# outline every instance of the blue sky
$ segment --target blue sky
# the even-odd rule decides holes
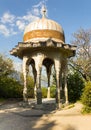
[[[13,56],[10,56],[9,51],[18,44],[18,42],[22,41],[23,39],[23,34],[25,26],[31,22],[41,17],[41,12],[40,14],[41,7],[44,3],[46,5],[47,11],[47,17],[50,19],[54,20],[60,24],[63,28],[65,33],[66,41],[66,43],[70,43],[70,42],[72,39],[72,33],[76,32],[79,28],[82,28],[87,29],[91,28],[91,0],[0,0],[0,45],[1,45],[0,49],[0,53],[4,53],[9,56],[16,62],[18,61],[18,58],[14,58]]]

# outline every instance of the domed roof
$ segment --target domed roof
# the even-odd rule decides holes
[[[29,42],[33,40],[47,38],[54,38],[62,41],[65,42],[64,33],[64,32],[61,26],[56,22],[52,20],[48,19],[44,17],[31,23],[27,26],[26,27],[24,33],[23,41],[25,42]]]
[[[56,22],[55,21],[44,18],[40,19],[29,24],[25,29],[25,30],[24,34],[30,31],[35,30],[41,30],[46,29],[58,31],[62,33],[63,33],[63,30],[61,26]]]

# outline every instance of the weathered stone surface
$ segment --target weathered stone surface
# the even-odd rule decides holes
[[[35,97],[36,99],[36,92],[37,94],[37,103],[38,105],[42,104],[41,82],[41,74],[42,66],[43,64],[46,68],[48,80],[48,99],[50,96],[50,81],[51,69],[54,64],[55,69],[56,79],[56,99],[57,107],[60,108],[61,106],[62,100],[65,99],[65,102],[68,103],[68,94],[67,85],[66,74],[64,74],[68,72],[66,71],[67,67],[67,62],[68,58],[73,57],[75,54],[76,50],[76,46],[70,45],[65,43],[65,37],[64,32],[62,28],[59,24],[52,20],[50,20],[44,17],[45,15],[46,10],[44,8],[43,17],[43,18],[39,20],[29,24],[25,29],[24,34],[23,41],[25,42],[19,42],[17,46],[10,51],[10,54],[18,57],[21,59],[23,59],[23,70],[24,82],[24,86],[23,95],[24,101],[27,101],[27,78],[29,65],[31,65],[33,70],[34,80],[34,85],[36,86]],[[62,97],[60,101],[60,91],[63,90],[65,98],[61,96]],[[65,79],[64,84],[64,88],[62,85],[62,76],[63,74]]]

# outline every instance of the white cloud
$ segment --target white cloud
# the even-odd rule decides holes
[[[34,15],[30,13],[32,12],[27,12],[27,14],[21,17],[17,17],[16,24],[16,25],[20,31],[23,31],[25,29],[26,25],[27,25],[31,22],[36,20],[40,18]]]
[[[11,35],[15,35],[19,32],[16,31],[12,28],[10,28],[9,31],[9,36]]]
[[[20,16],[16,16],[10,12],[9,11],[4,13],[2,16],[1,18],[0,16],[0,34],[3,34],[5,36],[11,36],[17,34],[22,31],[24,31],[24,30],[26,26],[27,25],[31,22],[36,20],[40,18],[39,17],[41,13],[41,12],[40,8],[44,5],[47,5],[44,3],[48,0],[43,0],[41,1],[37,4],[33,6],[32,5],[32,9],[30,11],[26,12],[26,15]]]
[[[0,34],[3,34],[4,36],[8,36],[12,34],[13,35],[17,34],[18,33],[14,31],[13,28],[9,28],[6,26],[2,24],[0,26]]]
[[[39,14],[43,15],[42,11],[44,6],[46,9],[46,16],[48,16],[48,12],[47,8],[46,3],[48,0],[43,0],[41,1],[37,4],[33,6],[33,12],[34,10],[36,15],[37,11],[39,11]],[[40,8],[42,9],[39,9]]]
[[[23,16],[22,19],[23,20],[28,21],[26,22],[31,22],[38,19],[40,17],[38,17],[34,15],[30,13],[32,12],[27,12],[27,15]]]
[[[25,27],[25,23],[20,20],[17,20],[16,22],[16,26],[17,26],[19,30],[23,31]]]
[[[43,0],[41,1],[37,4],[32,7],[35,8],[42,7],[44,4],[46,7],[46,2],[49,0]]]
[[[33,6],[33,8],[37,8],[43,5],[44,3],[44,1],[40,1],[39,3]]]
[[[9,34],[9,31],[7,27],[4,25],[0,25],[0,33],[6,36],[10,35]]]
[[[8,12],[5,12],[1,18],[1,22],[4,23],[13,23],[15,18],[16,17]]]
[[[32,11],[33,14],[37,16],[41,15],[40,14],[40,10],[37,8],[33,8]]]
[[[31,22],[38,19],[39,17],[33,14],[32,15],[32,11],[28,12],[27,11],[26,15],[19,17],[21,16],[14,16],[14,15],[7,12],[5,13],[4,14],[0,19],[0,24],[1,22],[0,27],[0,34],[3,34],[5,36],[15,35],[16,34],[20,32],[20,31],[24,31],[24,30],[26,26],[27,25]],[[36,12],[38,13],[37,10]]]

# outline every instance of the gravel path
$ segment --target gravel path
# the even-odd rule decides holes
[[[66,109],[58,111],[59,110],[54,111],[50,111],[40,110],[28,108],[19,107],[18,103],[17,102],[11,103],[13,102],[6,104],[0,106],[0,130],[91,130],[91,115],[85,115],[85,116],[80,113],[82,106],[80,103],[76,103],[74,108]]]

